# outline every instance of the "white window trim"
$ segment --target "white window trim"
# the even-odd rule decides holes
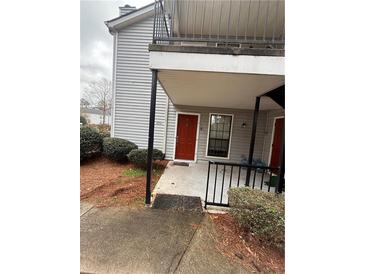
[[[230,159],[231,143],[232,139],[234,118],[234,114],[229,114],[213,112],[211,113],[209,113],[208,122],[208,130],[207,134],[206,151],[205,156],[206,158],[219,159]],[[211,117],[213,114],[218,115],[232,116],[231,117],[231,122],[230,135],[229,142],[228,153],[227,157],[209,156],[208,153],[208,149],[210,133]]]
[[[269,153],[267,165],[269,166],[271,161],[272,151],[273,139],[274,141],[275,126],[276,120],[279,119],[285,118],[285,116],[277,116],[275,117],[274,118],[272,128],[271,140],[270,142]]]
[[[196,163],[197,159],[197,153],[199,141],[200,122],[200,113],[186,112],[178,112],[177,110],[175,120],[175,127],[174,142],[173,161],[180,161],[190,163]],[[195,149],[194,160],[177,159],[176,156],[176,141],[177,133],[178,119],[178,115],[181,114],[198,116],[197,128],[196,137]]]

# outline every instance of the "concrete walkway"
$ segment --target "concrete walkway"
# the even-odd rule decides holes
[[[207,162],[196,163],[192,163],[188,166],[182,166],[174,165],[171,160],[167,166],[163,174],[156,185],[153,193],[167,194],[171,194],[191,196],[200,197],[203,202],[205,198],[206,184],[206,178],[207,174],[208,166]]]
[[[81,253],[80,264],[82,273],[246,273],[242,267],[231,263],[215,249],[215,244],[211,236],[213,232],[208,215],[200,214],[147,208],[141,209],[117,208],[98,209],[86,204],[81,204],[80,216],[80,247]]]

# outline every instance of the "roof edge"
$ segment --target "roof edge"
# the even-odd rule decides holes
[[[105,24],[108,28],[110,33],[112,34],[117,31],[115,30],[118,28],[122,28],[136,21],[138,21],[139,17],[145,18],[143,17],[148,13],[152,11],[154,11],[154,2],[153,2],[149,4],[125,14],[112,19],[104,22]]]

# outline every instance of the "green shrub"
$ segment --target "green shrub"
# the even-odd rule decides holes
[[[111,126],[106,124],[93,124],[88,126],[94,129],[98,132],[99,132],[102,137],[103,138],[110,137],[110,132]]]
[[[100,134],[102,138],[109,138],[110,136],[110,132],[104,132],[100,131]]]
[[[146,149],[133,149],[128,155],[128,159],[134,164],[138,167],[145,169],[147,168],[147,156],[148,150]],[[161,150],[155,149],[153,151],[153,159],[156,160],[163,160],[164,156],[164,155]]]
[[[127,161],[128,160],[127,156],[129,152],[130,152],[134,149],[138,149],[138,146],[130,141],[119,138],[108,138],[108,137],[103,139],[103,151],[104,155],[110,159],[121,162]]]
[[[88,127],[83,127],[81,128],[80,129],[80,161],[94,157],[100,154],[102,150],[102,144],[103,140],[99,133],[93,129]]]
[[[249,231],[268,244],[279,248],[283,250],[285,242],[285,203],[284,196],[279,194],[264,192],[260,190],[255,190],[248,188],[233,188],[228,191],[229,203],[231,207],[231,213],[238,223],[241,228]]]
[[[85,117],[84,116],[80,116],[80,124],[81,122],[83,126],[86,125],[87,125],[87,121]]]

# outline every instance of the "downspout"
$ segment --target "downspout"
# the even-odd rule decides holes
[[[118,32],[115,32],[113,36],[114,41],[113,58],[113,70],[112,81],[113,85],[112,90],[112,108],[111,115],[112,113],[111,121],[112,119],[111,128],[111,137],[115,137],[115,111],[116,87],[116,72],[117,58],[117,54],[118,36]]]

